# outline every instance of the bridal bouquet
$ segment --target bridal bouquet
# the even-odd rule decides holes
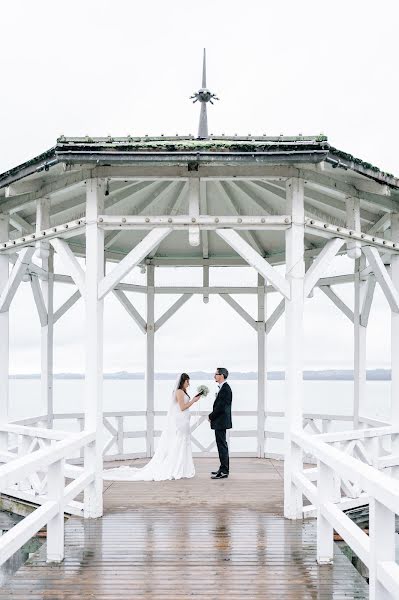
[[[200,407],[201,398],[207,396],[209,392],[209,388],[205,385],[199,385],[197,389],[197,394],[201,394],[199,400],[197,404],[197,408],[196,415],[199,420],[200,416],[201,406]]]
[[[205,385],[200,385],[197,389],[197,394],[200,394],[205,397],[207,396],[209,392],[209,388]]]

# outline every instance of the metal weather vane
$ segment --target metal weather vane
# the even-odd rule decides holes
[[[209,101],[212,105],[214,100],[219,100],[219,98],[206,87],[206,51],[204,48],[203,57],[203,62],[202,85],[198,92],[194,93],[189,99],[194,99],[193,103],[199,101],[201,105],[199,124],[198,133],[198,138],[204,139],[208,138],[208,132],[207,109],[206,105]]]

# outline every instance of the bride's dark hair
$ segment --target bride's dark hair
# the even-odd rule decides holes
[[[182,373],[180,377],[178,388],[182,390],[183,389],[183,385],[185,381],[190,380],[190,376],[186,373]],[[185,393],[188,395],[186,391]]]

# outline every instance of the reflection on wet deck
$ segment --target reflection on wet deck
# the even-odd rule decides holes
[[[21,569],[9,584],[0,591],[0,598],[29,599],[96,599],[100,600],[148,598],[177,599],[250,598],[325,599],[334,598],[359,599],[368,597],[368,586],[337,548],[334,565],[319,567],[315,561],[315,522],[286,521],[282,516],[282,465],[271,461],[251,459],[236,459],[232,461],[232,476],[227,480],[213,482],[209,478],[209,471],[215,461],[200,458],[196,461],[198,476],[191,481],[152,483],[106,483],[105,490],[106,513],[103,519],[88,521],[72,518],[66,525],[66,559],[61,565],[46,565],[44,547]]]

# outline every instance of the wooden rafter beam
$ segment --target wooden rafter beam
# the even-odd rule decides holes
[[[219,192],[222,194],[225,201],[228,205],[230,209],[235,215],[239,216],[240,214],[239,206],[233,196],[230,192],[229,184],[226,182],[218,182],[217,185]],[[243,236],[260,255],[263,256],[265,255],[265,250],[254,232],[249,231],[243,232]]]
[[[170,211],[170,215],[174,216],[180,212],[182,204],[184,201],[188,191],[188,183],[184,181],[174,182],[173,181],[172,185],[176,185],[176,195],[171,205]],[[158,249],[159,248],[159,244],[152,249],[147,258],[151,259],[155,257]]]
[[[136,215],[141,215],[145,211],[150,211],[150,209],[164,197],[170,186],[170,182],[161,182],[161,184],[155,187],[155,188],[149,197],[137,204],[134,211]],[[107,234],[105,238],[105,249],[107,250],[113,246],[122,233],[121,231],[114,231]],[[140,187],[135,189],[137,190],[133,193],[140,193],[142,190],[151,186],[148,182],[141,182]],[[120,200],[112,205],[112,209],[114,209],[120,205]]]
[[[391,213],[385,213],[383,216],[378,219],[376,223],[373,224],[367,232],[370,235],[377,234],[375,233],[383,232],[387,229],[388,229],[391,223]]]
[[[314,210],[320,212],[320,207],[328,207],[333,209],[337,212],[339,217],[344,221],[346,208],[345,205],[345,199],[341,198],[314,190],[305,185],[304,187],[305,207],[306,212]],[[373,223],[375,219],[375,214],[363,208],[360,210],[361,220],[367,223]],[[269,181],[266,183],[270,186],[284,191],[285,188],[281,186],[278,181]]]
[[[206,181],[200,180],[200,214],[205,215],[208,213],[207,196],[207,186]],[[209,258],[209,238],[208,231],[201,230],[202,255],[204,259]]]
[[[197,222],[200,214],[200,181],[198,177],[194,177],[189,179],[188,186],[188,194],[189,212],[190,220]],[[199,226],[196,224],[189,226],[188,233],[190,246],[196,247],[200,245],[200,233]]]

